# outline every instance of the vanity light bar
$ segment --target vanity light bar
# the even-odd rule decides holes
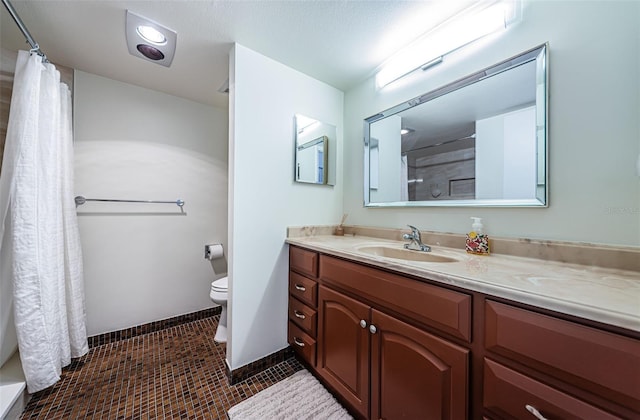
[[[415,41],[399,51],[383,64],[380,70],[376,75],[376,86],[381,88],[420,68],[426,70],[442,62],[442,57],[468,44],[500,29],[504,29],[515,20],[517,7],[519,0],[503,0],[481,10],[474,7],[463,12],[444,22]]]

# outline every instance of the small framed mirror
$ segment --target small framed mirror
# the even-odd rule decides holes
[[[336,127],[318,120],[298,114],[295,114],[295,169],[294,178],[295,182],[316,184],[335,185],[336,147]]]
[[[366,207],[404,206],[548,206],[547,141],[547,106],[548,90],[547,45],[542,45],[526,52],[417,97],[365,119],[364,124],[365,147],[364,201]]]

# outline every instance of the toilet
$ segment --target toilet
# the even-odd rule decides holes
[[[219,323],[214,339],[215,342],[222,343],[227,343],[227,309],[228,287],[228,277],[224,277],[212,282],[211,286],[210,297],[212,301],[222,307]]]

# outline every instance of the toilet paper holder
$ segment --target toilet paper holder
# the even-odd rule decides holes
[[[223,249],[222,244],[217,243],[219,244],[205,244],[204,247],[204,258],[208,260],[212,260],[214,259],[223,257]]]

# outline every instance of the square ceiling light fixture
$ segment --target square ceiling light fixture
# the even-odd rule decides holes
[[[503,1],[492,2],[488,7],[486,2],[475,5],[450,18],[426,33],[410,44],[396,53],[383,63],[376,75],[376,86],[381,88],[393,82],[418,69],[426,70],[442,62],[444,56],[487,35],[506,28],[520,18],[520,0],[501,0]]]
[[[126,13],[126,36],[128,49],[130,54],[156,63],[168,67],[171,65],[175,52],[177,37],[176,32],[158,23],[127,10]]]

